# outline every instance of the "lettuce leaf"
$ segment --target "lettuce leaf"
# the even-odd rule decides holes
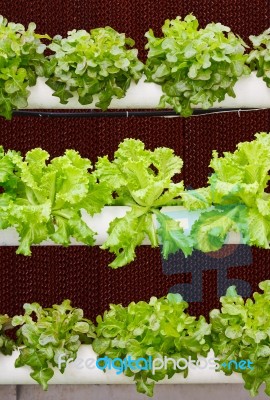
[[[195,247],[205,252],[217,250],[223,245],[230,230],[242,233],[242,242],[268,249],[270,238],[270,195],[266,192],[269,180],[270,160],[270,133],[261,132],[256,134],[253,141],[239,143],[235,152],[224,152],[222,157],[214,150],[210,166],[214,170],[209,179],[209,187],[195,190],[196,195],[192,195],[190,207],[186,200],[185,205],[190,208],[203,206],[205,197],[202,193],[210,194],[211,211],[203,212],[192,228],[192,236],[195,241]],[[203,200],[200,202],[195,200],[202,195]],[[189,192],[182,196],[184,201]]]
[[[183,252],[186,257],[192,254],[194,245],[193,239],[185,234],[183,229],[180,225],[179,222],[156,210],[157,221],[159,222],[159,226],[158,233],[160,236],[162,247],[162,253],[164,258],[167,259],[170,254],[173,254],[180,250]]]
[[[16,190],[11,190],[9,186],[2,184],[6,191],[1,199],[6,199],[6,207],[2,206],[2,213],[5,213],[3,220],[8,222],[2,227],[15,226],[20,236],[20,245],[17,251],[18,254],[31,255],[31,244],[38,244],[47,239],[51,239],[58,244],[69,246],[71,237],[90,246],[94,244],[94,233],[83,220],[81,211],[83,208],[92,215],[101,211],[104,205],[111,202],[111,189],[105,184],[99,184],[94,177],[88,171],[91,167],[90,160],[81,158],[75,150],[67,150],[63,156],[54,158],[48,163],[49,155],[46,151],[37,148],[28,152],[24,159],[17,152],[8,152],[0,161],[0,171],[2,159],[10,164],[8,171],[9,175],[16,184]]]
[[[176,174],[180,173],[183,163],[180,157],[174,155],[173,150],[166,148],[156,148],[154,151],[146,150],[143,143],[139,140],[131,139],[125,139],[119,146],[118,150],[115,152],[113,161],[110,161],[107,156],[99,158],[96,167],[95,174],[101,183],[110,185],[115,195],[114,204],[121,205],[131,206],[131,210],[122,218],[117,218],[111,223],[108,231],[109,235],[107,241],[103,244],[102,249],[107,249],[116,255],[116,259],[109,265],[116,269],[134,260],[136,247],[141,244],[146,235],[150,240],[152,247],[158,247],[158,237],[154,223],[153,217],[153,213],[164,205],[182,203],[181,196],[184,190],[183,182],[174,183],[172,179]],[[166,227],[163,223],[159,231],[161,237],[163,237],[161,230]],[[168,247],[167,255],[171,248],[175,251],[174,243],[172,247]],[[171,240],[174,240],[171,234]]]
[[[160,100],[159,106],[164,108],[168,105],[172,106],[176,112],[185,117],[192,115],[192,107],[199,104],[204,110],[213,106],[214,102],[224,100],[226,95],[236,97],[233,88],[240,76],[249,74],[251,69],[245,64],[248,56],[244,53],[247,46],[240,37],[233,34],[229,28],[219,23],[210,23],[204,28],[199,29],[199,21],[191,14],[186,16],[182,21],[180,16],[173,20],[166,20],[162,28],[163,35],[160,39],[156,37],[151,29],[145,34],[148,41],[146,47],[148,54],[145,73],[149,82],[154,82],[162,86],[163,95]]]
[[[259,389],[264,382],[266,385],[265,393],[270,396],[270,384],[269,380],[270,370],[270,348],[269,344],[270,336],[270,281],[265,281],[258,284],[263,293],[254,293],[252,298],[245,301],[239,294],[238,296],[234,286],[229,288],[225,296],[221,297],[222,309],[210,311],[210,321],[212,325],[212,345],[216,355],[220,360],[221,369],[228,375],[234,372],[241,373],[245,383],[245,388],[250,391],[251,396],[258,396]],[[250,360],[252,363],[252,368],[238,369],[232,364],[233,368],[229,369],[221,365],[231,360],[238,362],[242,360]]]
[[[224,244],[228,234],[233,231],[241,233],[243,242],[246,243],[248,239],[249,231],[247,224],[247,210],[245,206],[238,205],[234,206],[229,206],[220,206],[213,210],[203,212],[197,221],[192,225],[191,232],[191,236],[195,244],[195,248],[204,252],[218,251]]]
[[[93,342],[93,348],[99,357],[106,357],[124,359],[129,355],[133,360],[142,357],[147,358],[151,356],[157,358],[170,357],[176,361],[181,358],[198,360],[198,354],[206,356],[210,348],[210,326],[202,316],[197,319],[191,316],[185,311],[188,305],[179,294],[170,294],[159,299],[152,297],[149,302],[141,301],[137,303],[132,302],[126,307],[119,305],[111,305],[109,311],[105,311],[104,316],[97,316],[96,338]],[[150,369],[140,371],[128,368],[123,372],[134,379],[138,392],[153,396],[154,383],[166,377],[170,378],[176,373],[183,373],[185,378],[188,374],[188,369],[181,370],[168,363],[167,368],[164,367],[154,372]]]
[[[144,67],[142,62],[139,61],[137,55],[139,51],[130,48],[134,46],[134,41],[117,32],[110,27],[92,29],[90,32],[83,30],[73,30],[68,32],[68,36],[65,39],[58,35],[54,37],[52,42],[48,47],[53,53],[47,60],[45,65],[46,75],[49,79],[45,82],[54,90],[53,96],[59,97],[61,104],[67,104],[68,100],[77,92],[80,104],[85,105],[92,103],[96,94],[95,105],[103,110],[108,108],[113,98],[121,98],[125,96],[126,92],[129,87],[132,80],[136,82],[140,79]]]
[[[114,261],[110,263],[110,268],[117,268],[126,265],[135,259],[135,250],[137,246],[141,245],[146,235],[148,236],[153,247],[157,247],[158,245],[157,237],[151,214],[146,212],[142,207],[133,206],[131,210],[122,218],[115,218],[110,224],[108,231],[109,237],[101,247],[101,249],[108,249],[116,255],[116,257]]]
[[[11,324],[11,319],[8,315],[4,314],[6,315],[0,315],[0,353],[4,354],[5,355],[11,355],[13,351],[15,348],[15,342],[10,338],[6,335],[6,331],[12,327]]]
[[[38,303],[24,304],[25,314],[14,316],[12,320],[12,326],[21,326],[17,331],[17,341],[20,353],[14,364],[16,368],[26,365],[30,366],[32,370],[31,377],[35,380],[42,386],[44,390],[48,390],[48,382],[54,375],[53,367],[57,367],[61,373],[64,373],[68,359],[76,359],[78,349],[82,343],[90,343],[95,336],[95,328],[91,321],[83,317],[83,312],[81,309],[72,307],[69,300],[65,300],[59,305],[53,305],[52,308],[42,308]]]
[[[22,24],[10,23],[2,16],[0,16],[0,114],[7,119],[11,119],[12,115],[12,110],[26,107],[29,94],[28,86],[32,86],[36,84],[37,76],[44,76],[44,66],[45,60],[44,51],[46,47],[40,40],[42,38],[50,39],[49,35],[39,35],[35,33],[36,26],[32,21],[26,30]]]
[[[257,76],[263,78],[268,87],[270,87],[270,76],[269,72],[270,68],[270,52],[269,48],[270,40],[270,28],[269,28],[257,36],[251,35],[249,38],[253,45],[253,50],[249,54],[247,61],[253,71],[257,71]]]

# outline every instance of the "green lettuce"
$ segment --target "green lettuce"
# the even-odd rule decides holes
[[[208,191],[211,197],[211,203],[212,207],[210,211],[204,211],[192,227],[191,234],[195,243],[195,247],[206,252],[220,249],[224,243],[228,233],[234,231],[241,233],[243,243],[268,249],[270,238],[270,196],[267,192],[267,187],[269,179],[270,161],[270,134],[264,132],[255,134],[255,141],[239,143],[235,152],[226,152],[220,157],[217,152],[213,150],[213,155],[210,165],[214,172],[210,175]]]
[[[170,294],[159,299],[152,297],[149,302],[141,301],[137,303],[132,302],[126,307],[119,305],[111,305],[110,310],[105,312],[103,316],[97,316],[96,338],[92,345],[94,350],[100,357],[119,358],[123,360],[129,355],[133,360],[142,357],[148,359],[148,357],[157,358],[169,357],[177,362],[180,358],[197,360],[198,355],[206,356],[210,348],[210,326],[202,316],[198,319],[191,316],[185,311],[188,305],[179,294]],[[166,377],[170,378],[176,373],[183,373],[185,378],[188,374],[188,368],[184,369],[174,368],[173,362],[168,362],[167,368],[163,367],[153,373],[152,369],[138,371],[130,368],[124,371],[126,375],[132,377],[136,383],[137,391],[153,397],[154,383]]]
[[[162,28],[163,37],[157,39],[151,29],[145,35],[148,40],[146,47],[149,51],[146,63],[146,72],[147,80],[162,85],[163,95],[160,100],[160,107],[172,106],[176,112],[186,117],[192,115],[192,106],[199,105],[204,109],[212,107],[215,101],[223,101],[226,95],[236,97],[233,88],[237,80],[243,75],[248,75],[250,71],[249,67],[245,64],[248,56],[244,54],[246,45],[240,37],[233,34],[229,28],[219,23],[210,23],[203,29],[199,29],[198,20],[192,15],[187,15],[183,21],[179,16],[173,20],[166,20]]]
[[[183,181],[175,183],[172,179],[175,175],[180,173],[183,163],[180,157],[176,156],[172,150],[164,147],[155,149],[154,151],[146,150],[143,143],[139,140],[131,139],[126,139],[119,145],[119,149],[115,152],[113,161],[109,160],[107,156],[100,157],[96,165],[95,174],[101,183],[109,184],[115,196],[114,204],[130,206],[131,210],[126,213],[124,217],[113,220],[108,229],[109,237],[101,248],[107,249],[116,255],[115,260],[109,265],[113,268],[118,268],[134,260],[136,247],[140,245],[147,235],[153,248],[159,246],[158,233],[163,246],[163,253],[165,257],[179,249],[184,250],[185,254],[191,254],[192,242],[184,236],[184,231],[180,226],[176,227],[172,219],[161,214],[159,210],[162,206],[182,204],[181,195],[184,190]],[[157,233],[153,215],[157,216],[160,226]],[[177,228],[179,232],[175,233]]]
[[[66,362],[69,358],[75,360],[81,343],[90,343],[95,336],[95,328],[91,321],[83,317],[83,312],[81,309],[72,307],[69,300],[65,300],[59,305],[53,305],[52,308],[42,308],[38,303],[24,304],[25,315],[13,316],[12,323],[13,326],[20,326],[17,332],[17,343],[20,353],[14,364],[16,368],[26,365],[30,366],[32,370],[30,376],[42,386],[45,391],[48,387],[48,382],[54,375],[53,367],[59,368],[60,372],[64,373],[66,366]]]
[[[179,224],[179,222],[156,210],[157,221],[159,222],[158,234],[160,235],[161,242],[163,246],[162,249],[163,258],[168,259],[169,255],[175,253],[181,249],[186,257],[192,254],[193,250],[194,242],[190,236],[185,235],[183,228]]]
[[[30,23],[26,30],[23,25],[9,22],[0,15],[0,115],[8,119],[12,118],[12,110],[26,107],[29,94],[28,86],[32,86],[36,84],[37,76],[44,76],[44,65],[45,59],[44,52],[46,45],[41,42],[41,38],[50,39],[48,35],[39,35],[35,33],[36,24]]]
[[[240,205],[236,206],[220,206],[211,211],[203,212],[197,221],[192,225],[191,234],[195,248],[204,252],[209,252],[219,250],[224,244],[229,232],[243,232],[246,227],[246,217],[247,219],[246,209]]]
[[[67,150],[63,156],[49,160],[49,154],[41,149],[32,149],[24,157],[18,152],[10,150],[6,152],[0,146],[0,230],[15,226],[20,236],[19,254],[31,255],[31,244],[38,244],[47,239],[64,246],[69,246],[71,238],[88,245],[94,245],[94,233],[84,222],[82,210],[86,210],[90,215],[100,212],[105,205],[126,206],[130,208],[123,217],[114,219],[109,226],[107,239],[101,247],[115,254],[116,259],[109,265],[113,268],[121,267],[133,261],[136,256],[136,248],[148,237],[152,247],[162,246],[162,254],[165,259],[180,250],[187,256],[191,255],[194,248],[204,252],[218,251],[226,241],[230,232],[237,232],[242,243],[268,249],[270,238],[270,195],[267,190],[269,180],[270,160],[270,133],[256,133],[253,141],[239,143],[235,152],[225,152],[221,156],[214,150],[210,164],[213,171],[208,180],[209,186],[197,189],[185,190],[183,181],[178,181],[183,163],[182,159],[174,154],[172,149],[162,147],[148,151],[140,140],[126,139],[121,143],[112,161],[107,156],[99,157],[93,173],[88,172],[92,167],[90,160],[80,156],[75,150]],[[193,212],[199,211],[190,233],[186,234],[178,222],[160,211],[163,206],[182,206]]]
[[[194,211],[206,209],[210,207],[212,203],[212,199],[210,187],[203,187],[203,188],[184,190],[186,191],[182,193],[182,196],[183,206],[190,211]]]
[[[0,315],[0,353],[1,353],[5,355],[11,355],[13,351],[15,348],[15,342],[10,338],[6,335],[6,331],[12,327],[11,324],[11,319],[8,315],[4,314],[6,315]]]
[[[237,292],[235,286],[228,287],[225,297],[221,297],[221,309],[215,309],[210,312],[210,324],[201,316],[197,318],[186,313],[188,305],[179,294],[170,294],[161,298],[151,297],[150,301],[131,302],[127,307],[120,305],[110,305],[110,309],[97,317],[96,326],[89,320],[84,317],[81,309],[73,308],[68,299],[59,305],[54,305],[50,308],[42,308],[38,303],[24,304],[25,314],[10,318],[6,315],[0,315],[0,352],[10,355],[16,346],[20,352],[14,367],[31,366],[31,377],[47,390],[49,381],[53,376],[55,367],[64,373],[68,359],[75,360],[81,344],[91,344],[98,357],[98,366],[105,370],[109,367],[105,359],[114,359],[114,368],[117,374],[122,373],[134,379],[138,392],[152,396],[155,382],[172,377],[176,373],[181,373],[187,378],[190,364],[183,364],[183,358],[194,365],[200,356],[206,357],[210,349],[213,349],[221,370],[230,375],[234,372],[241,373],[247,389],[253,397],[258,394],[261,386],[265,384],[265,393],[270,397],[270,280],[259,283],[262,293],[253,293],[253,299],[244,300]],[[18,327],[16,343],[9,339],[5,332],[12,327]],[[155,358],[168,363],[155,363],[156,369],[153,369]]]
[[[93,96],[97,94],[96,106],[104,110],[108,108],[113,98],[121,98],[125,96],[126,92],[129,87],[132,80],[136,82],[140,79],[144,65],[137,58],[138,50],[129,48],[134,46],[134,41],[117,32],[113,29],[109,27],[101,28],[92,29],[90,33],[84,30],[73,30],[69,32],[67,38],[63,38],[59,35],[54,38],[52,43],[47,47],[54,52],[46,63],[46,74],[49,79],[46,82],[54,91],[53,95],[59,97],[61,104],[67,104],[69,98],[73,97],[74,93],[78,94],[80,104],[84,105],[92,103],[94,99]]]
[[[270,42],[270,27],[261,34],[257,36],[251,35],[249,38],[253,45],[253,49],[250,53],[248,57],[247,63],[249,63],[252,70],[257,70],[257,77],[262,77],[266,83],[269,88],[270,86],[270,48],[269,50]]]
[[[0,213],[2,213],[2,229],[13,225],[20,235],[20,245],[17,251],[18,254],[31,255],[30,245],[38,244],[47,239],[52,239],[55,243],[68,246],[72,237],[78,241],[88,245],[94,245],[94,233],[87,225],[82,218],[82,209],[86,210],[90,215],[100,212],[104,205],[111,202],[111,189],[105,184],[98,184],[93,174],[88,171],[91,167],[90,161],[81,157],[75,150],[67,150],[63,156],[55,158],[48,162],[49,154],[43,150],[38,148],[28,152],[24,158],[16,152],[9,152],[0,159],[0,178],[1,176],[1,168],[5,170],[6,176],[3,172],[2,184],[5,191],[0,198]],[[12,186],[9,180],[9,176],[13,182]]]
[[[212,327],[212,344],[215,354],[220,360],[221,369],[229,376],[232,372],[241,373],[245,383],[245,388],[250,391],[251,396],[256,396],[259,392],[260,386],[264,383],[266,384],[265,393],[270,397],[270,292],[270,281],[265,281],[258,284],[263,293],[254,293],[252,298],[245,301],[242,297],[238,295],[234,287],[229,288],[225,296],[221,297],[222,306],[221,311],[216,309],[210,312],[210,320]],[[250,360],[252,364],[250,368],[246,368],[241,371],[232,364],[232,369],[225,367],[230,360],[234,360],[238,363],[242,360]]]

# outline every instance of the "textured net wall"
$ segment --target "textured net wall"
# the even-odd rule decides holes
[[[53,156],[61,155],[66,148],[74,148],[95,162],[97,155],[112,154],[121,140],[127,137],[140,138],[149,147],[166,146],[174,148],[176,153],[185,159],[183,176],[188,186],[197,187],[205,184],[209,173],[208,165],[213,148],[222,151],[233,150],[239,141],[251,140],[256,131],[269,131],[269,111],[194,117],[187,120],[154,118],[96,119],[40,119],[24,117],[14,117],[12,121],[0,120],[0,142],[7,148],[13,148],[24,152],[38,146],[43,147]],[[69,297],[75,305],[83,308],[88,316],[92,318],[106,309],[111,302],[127,304],[131,301],[146,300],[152,295],[162,296],[175,284],[192,283],[192,272],[164,274],[159,250],[146,247],[139,247],[137,259],[133,264],[118,270],[110,270],[107,266],[112,258],[109,254],[96,248],[76,247],[67,248],[53,247],[35,247],[31,258],[15,255],[15,248],[2,248],[0,250],[0,263],[2,286],[0,293],[0,313],[6,312],[12,314],[20,312],[23,302],[39,301],[45,307]],[[21,0],[15,3],[5,0],[0,1],[0,12],[11,21],[27,24],[35,20],[38,32],[53,35],[57,33],[64,35],[69,30],[76,28],[90,29],[95,27],[108,25],[134,38],[142,60],[146,57],[144,33],[151,27],[158,34],[165,19],[193,12],[202,24],[214,21],[229,25],[233,31],[248,40],[248,34],[258,34],[270,25],[269,1],[263,0],[248,1],[204,0],[177,1],[163,0],[156,2],[149,0],[89,0],[49,0],[45,2]],[[256,289],[258,282],[269,277],[270,271],[269,263],[270,251],[252,249],[253,260],[251,265],[228,268],[227,279],[241,279],[250,283],[252,291]],[[190,311],[197,314],[206,312],[218,305],[217,282],[217,270],[207,270],[207,264],[202,273],[202,301],[191,303]],[[216,257],[218,269],[219,261]]]

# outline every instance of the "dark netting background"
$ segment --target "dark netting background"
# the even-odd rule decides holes
[[[208,165],[213,148],[221,151],[234,150],[237,143],[244,140],[251,140],[256,131],[269,131],[269,111],[252,112],[194,117],[184,120],[180,118],[71,119],[15,117],[10,121],[0,120],[0,141],[4,146],[25,152],[37,146],[43,147],[53,156],[61,155],[66,148],[73,148],[95,161],[98,155],[113,154],[121,140],[127,137],[140,138],[149,147],[165,146],[172,147],[176,153],[184,158],[183,178],[188,186],[197,187],[205,184],[209,173]],[[15,255],[15,248],[5,247],[0,248],[1,289],[0,294],[0,313],[8,313],[12,315],[21,311],[24,302],[38,301],[44,306],[49,306],[66,298],[70,298],[73,304],[84,309],[87,316],[93,318],[104,311],[111,302],[127,304],[131,301],[146,300],[152,295],[164,296],[173,285],[192,283],[192,272],[164,274],[159,249],[142,246],[138,249],[136,262],[119,270],[111,270],[107,266],[112,256],[96,247],[88,248],[83,246],[66,248],[56,247],[34,247],[32,257]],[[0,0],[0,13],[12,21],[27,24],[31,21],[36,22],[38,33],[58,34],[65,35],[67,31],[76,28],[88,29],[108,25],[134,38],[142,59],[146,58],[144,33],[151,27],[158,34],[165,19],[194,12],[202,25],[214,21],[229,25],[235,33],[240,34],[247,42],[249,34],[258,34],[270,26],[269,0],[240,1],[216,0],[191,0],[187,1],[167,0],[154,1],[150,0],[73,0],[21,1]],[[270,252],[266,250],[252,249],[252,265],[242,266],[239,260],[228,269],[226,279],[239,279],[249,282],[253,291],[257,289],[258,282],[269,277]],[[207,271],[207,265],[202,267],[202,301],[190,303],[190,311],[197,314],[202,313],[207,314],[211,308],[218,306],[217,275],[227,254],[216,256],[217,268]],[[192,290],[200,290],[197,285]]]

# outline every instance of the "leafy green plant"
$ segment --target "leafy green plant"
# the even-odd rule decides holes
[[[72,307],[69,300],[65,300],[61,305],[53,305],[52,308],[42,308],[38,303],[24,304],[25,315],[21,316],[13,316],[12,323],[13,326],[20,326],[17,332],[17,344],[19,348],[20,354],[15,363],[15,367],[20,367],[27,365],[31,367],[33,371],[30,375],[35,380],[42,386],[45,391],[48,387],[48,382],[54,375],[53,367],[59,367],[62,374],[67,366],[65,362],[59,363],[59,360],[76,359],[77,351],[82,343],[90,343],[95,336],[95,328],[91,321],[83,317],[83,312],[81,309]]]
[[[97,318],[97,327],[91,321],[83,317],[83,310],[71,307],[70,300],[65,300],[62,304],[43,309],[38,303],[24,304],[25,314],[10,318],[6,315],[0,315],[0,353],[11,354],[14,347],[18,347],[20,353],[15,363],[15,367],[30,366],[32,370],[31,377],[47,389],[49,380],[53,377],[55,366],[64,374],[67,359],[75,360],[80,344],[91,344],[98,357],[96,367],[105,370],[113,364],[107,361],[112,360],[116,374],[122,373],[134,379],[138,392],[153,396],[154,383],[167,377],[171,378],[175,373],[182,373],[184,377],[188,376],[190,361],[194,365],[199,356],[206,357],[210,349],[214,350],[220,369],[230,376],[233,372],[241,373],[245,383],[245,388],[249,390],[252,396],[257,395],[262,383],[266,384],[266,394],[270,397],[270,280],[259,283],[259,287],[264,293],[253,293],[253,299],[244,300],[236,291],[234,286],[228,288],[226,295],[221,297],[222,308],[210,311],[210,324],[202,315],[198,318],[189,315],[186,311],[188,305],[179,294],[170,294],[161,298],[152,297],[149,302],[142,301],[132,302],[126,307],[120,305],[110,305],[110,309]],[[12,327],[18,327],[16,343],[8,339],[4,332]]]
[[[240,37],[233,34],[229,28],[219,23],[210,23],[203,29],[198,29],[199,25],[198,20],[192,15],[187,15],[183,21],[179,16],[174,20],[166,20],[162,30],[164,37],[156,38],[151,28],[146,34],[148,41],[146,47],[149,51],[146,66],[147,81],[161,84],[164,95],[160,99],[160,107],[172,106],[176,112],[186,117],[192,115],[192,105],[200,105],[204,109],[210,108],[215,102],[224,100],[226,94],[235,98],[233,87],[240,76],[249,74],[249,68],[245,63],[248,57],[244,53],[247,46]]]
[[[214,171],[209,179],[212,210],[203,212],[198,220],[193,224],[191,232],[196,247],[204,252],[217,250],[222,246],[229,231],[235,231],[241,233],[243,243],[268,249],[270,238],[270,196],[267,192],[267,188],[269,179],[270,161],[270,134],[265,132],[255,134],[256,139],[250,142],[239,143],[237,149],[234,153],[226,152],[220,158],[215,150],[210,165]]]
[[[250,142],[239,143],[235,152],[226,152],[221,156],[214,150],[210,166],[213,170],[207,187],[185,191],[184,184],[178,178],[183,162],[171,149],[163,147],[148,151],[140,140],[126,139],[120,144],[111,162],[107,156],[99,157],[93,173],[88,173],[92,163],[73,150],[67,150],[64,156],[55,158],[48,162],[49,154],[41,149],[35,149],[28,152],[24,158],[16,151],[5,152],[0,146],[0,186],[3,190],[0,194],[0,230],[15,226],[20,236],[20,245],[16,253],[31,255],[30,246],[49,239],[60,245],[69,246],[71,237],[88,245],[94,245],[94,233],[84,222],[82,210],[86,210],[91,215],[100,212],[105,205],[127,206],[131,208],[122,218],[115,218],[109,225],[108,238],[101,247],[115,254],[116,258],[110,265],[113,269],[123,266],[134,260],[136,248],[148,237],[153,248],[162,245],[162,253],[164,258],[180,250],[187,256],[191,255],[194,248],[206,252],[219,250],[226,241],[229,233],[233,231],[238,232],[243,243],[269,249],[270,233],[270,195],[267,191],[270,166],[270,134],[264,132],[255,134],[256,139]],[[202,211],[192,226],[190,234],[186,234],[178,221],[161,212],[162,206],[181,205],[191,211]]]
[[[147,235],[153,247],[157,247],[159,242],[153,215],[156,215],[157,219],[160,224],[159,233],[165,257],[181,248],[187,256],[192,252],[192,241],[184,235],[184,231],[177,222],[159,212],[160,208],[167,204],[182,204],[181,195],[184,190],[183,182],[174,183],[172,179],[174,175],[179,174],[183,163],[180,157],[174,155],[173,150],[164,147],[155,149],[154,151],[146,150],[143,143],[139,140],[131,139],[125,139],[114,154],[114,160],[110,161],[107,156],[99,158],[96,167],[95,173],[101,183],[109,184],[115,195],[114,205],[126,205],[131,207],[124,217],[114,219],[111,223],[108,230],[109,236],[101,248],[107,249],[116,255],[115,260],[109,265],[113,268],[118,268],[134,260],[136,247],[140,245]]]
[[[15,345],[14,341],[7,336],[5,332],[12,327],[11,324],[11,318],[9,318],[6,314],[4,315],[0,315],[0,353],[4,354],[5,355],[11,355],[15,347]]]
[[[47,46],[40,41],[41,38],[50,39],[48,35],[39,35],[35,33],[36,24],[30,23],[26,30],[22,24],[9,23],[3,16],[0,16],[0,114],[6,118],[11,119],[13,109],[23,108],[27,106],[27,99],[30,92],[26,87],[36,85],[37,76],[44,76],[44,64],[45,60],[44,51]]]
[[[20,236],[20,245],[17,254],[31,255],[30,245],[40,243],[44,240],[49,239],[64,246],[69,246],[71,236],[78,241],[90,245],[94,245],[94,233],[83,220],[81,210],[85,209],[90,215],[100,212],[104,205],[111,202],[111,190],[107,185],[97,183],[93,175],[88,172],[91,167],[91,162],[87,159],[83,158],[74,150],[67,150],[63,156],[54,158],[48,164],[49,154],[45,151],[38,148],[28,152],[24,159],[19,153],[12,151],[5,153],[0,151],[0,184],[4,189],[4,193],[0,195],[1,229],[12,226],[16,228]]]
[[[220,358],[221,364],[234,360],[238,362],[242,360],[249,360],[253,363],[252,368],[243,369],[239,371],[232,362],[232,368],[228,370],[225,366],[220,368],[229,376],[232,372],[241,373],[245,383],[245,388],[249,390],[252,396],[257,396],[260,386],[265,383],[266,387],[265,392],[270,397],[270,292],[270,281],[265,281],[258,284],[263,293],[253,293],[254,300],[250,299],[244,301],[242,297],[237,294],[234,286],[229,288],[225,296],[221,297],[222,306],[221,310],[213,310],[210,314],[210,319],[212,326],[212,345],[216,355]]]
[[[133,79],[136,83],[142,75],[143,65],[137,58],[138,50],[128,48],[134,46],[134,41],[117,32],[113,29],[109,27],[101,28],[92,29],[90,33],[84,30],[73,30],[69,32],[67,38],[56,36],[51,44],[48,46],[54,53],[46,64],[47,75],[49,78],[46,82],[54,91],[53,95],[59,97],[61,104],[67,104],[69,98],[73,97],[75,91],[78,95],[80,104],[84,105],[92,103],[95,99],[95,105],[103,110],[107,109],[111,102],[112,98],[123,98]]]
[[[126,307],[119,305],[111,305],[110,310],[105,312],[103,317],[97,316],[96,338],[93,342],[93,349],[100,357],[119,358],[123,360],[129,355],[133,359],[146,358],[150,356],[154,359],[166,356],[176,361],[182,359],[188,359],[189,355],[193,359],[197,360],[198,354],[206,356],[210,348],[210,326],[202,316],[198,319],[185,312],[188,305],[179,294],[170,294],[159,299],[152,297],[148,303],[143,301],[136,303],[132,302]],[[185,378],[188,374],[188,369],[174,367],[173,362],[169,362],[166,368],[161,368],[156,371],[142,369],[138,371],[131,368],[125,369],[125,374],[134,378],[138,392],[153,396],[154,382],[164,379],[167,375],[170,379],[175,373],[183,372]]]
[[[250,53],[247,61],[250,65],[251,69],[257,71],[257,76],[263,78],[269,88],[270,86],[270,28],[266,30],[261,34],[257,36],[251,35],[249,38],[253,45],[253,49]]]

